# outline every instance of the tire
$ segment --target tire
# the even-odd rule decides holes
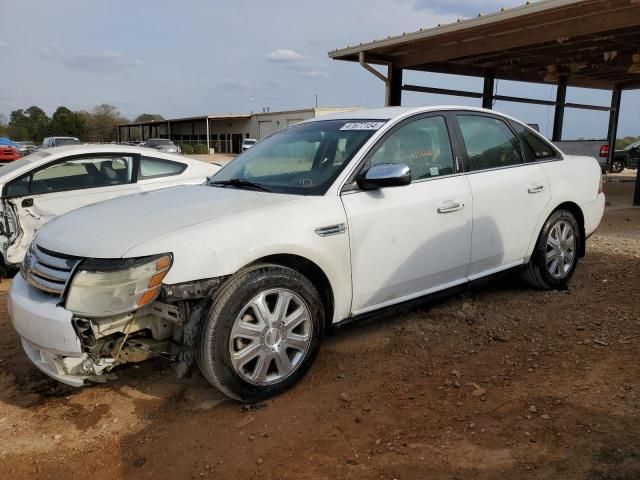
[[[227,396],[245,402],[257,402],[287,390],[300,380],[314,361],[320,345],[324,327],[324,309],[318,292],[307,278],[295,270],[280,265],[262,264],[245,269],[233,276],[214,296],[211,307],[203,323],[197,355],[198,366],[207,380]],[[278,314],[278,307],[282,305],[283,314]]]
[[[622,160],[617,159],[613,159],[611,166],[611,173],[619,173],[623,171],[625,167],[625,162]]]
[[[558,210],[550,215],[541,231],[529,262],[523,272],[523,278],[527,283],[535,288],[548,290],[555,289],[566,289],[569,282],[577,266],[581,239],[581,231],[573,214],[566,210]],[[569,232],[572,234],[573,242],[570,241]],[[557,238],[566,235],[565,239]],[[558,263],[553,263],[554,258]],[[553,246],[558,243],[558,247]]]

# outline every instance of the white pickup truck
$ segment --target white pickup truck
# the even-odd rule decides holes
[[[460,107],[426,108],[394,108],[343,113],[291,126],[268,137],[229,163],[205,185],[178,187],[111,200],[73,211],[46,224],[32,242],[20,272],[11,285],[8,304],[14,326],[31,361],[47,375],[74,386],[101,380],[118,365],[160,355],[175,360],[182,373],[196,361],[205,377],[229,397],[253,402],[289,388],[308,370],[318,351],[325,329],[334,324],[517,267],[532,286],[545,289],[565,288],[585,250],[585,239],[598,227],[604,208],[600,168],[593,158],[566,156],[530,128],[512,118],[490,111]]]

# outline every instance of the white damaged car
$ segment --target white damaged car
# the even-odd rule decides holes
[[[459,107],[397,108],[342,113],[291,126],[268,137],[229,163],[205,185],[184,186],[114,199],[63,215],[45,225],[31,244],[21,270],[11,286],[8,303],[13,324],[31,361],[47,375],[74,386],[102,380],[120,365],[157,356],[173,359],[182,374],[196,362],[205,377],[225,394],[244,401],[256,401],[290,388],[313,363],[326,327],[439,291],[452,289],[507,269],[518,269],[533,287],[547,289],[565,288],[585,251],[585,240],[600,223],[604,208],[600,167],[593,158],[566,156],[525,124],[492,111]]]
[[[200,184],[219,170],[219,166],[176,155],[165,154],[150,149],[127,146],[107,145],[70,145],[40,151],[0,168],[0,277],[6,277],[17,270],[35,233],[43,225],[54,217],[83,206],[120,196],[143,192],[180,184]]]

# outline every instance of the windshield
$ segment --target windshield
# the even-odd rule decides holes
[[[631,150],[635,148],[640,147],[640,142],[637,142],[633,143],[624,148],[623,150]]]
[[[272,192],[308,195],[323,195],[349,161],[364,144],[386,122],[382,121],[325,120],[300,124],[283,129],[261,141],[228,164],[213,177],[212,181],[244,180],[265,187]]]
[[[245,141],[244,139],[244,144],[248,145],[252,145],[256,143],[256,140],[254,140],[246,139]]]
[[[173,141],[166,139],[155,139],[153,140],[149,140],[147,141],[147,145],[152,146],[165,146],[169,145],[172,146],[174,145]]]
[[[71,145],[80,144],[79,140],[71,138],[61,138],[55,140],[55,146]]]

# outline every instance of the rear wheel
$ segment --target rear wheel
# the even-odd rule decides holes
[[[611,172],[614,173],[619,173],[623,171],[625,167],[625,163],[622,160],[618,159],[613,159],[611,166]]]
[[[242,401],[253,402],[272,396],[289,388],[301,378],[311,365],[317,353],[323,331],[324,315],[320,297],[311,282],[297,271],[277,265],[257,265],[241,272],[231,279],[217,294],[203,327],[198,355],[198,364],[204,376],[215,386],[228,396]]]
[[[530,260],[523,273],[523,278],[532,286],[543,289],[561,289],[566,287],[574,272],[578,262],[580,240],[580,229],[572,213],[566,210],[560,210],[555,212],[548,218],[543,227]]]

